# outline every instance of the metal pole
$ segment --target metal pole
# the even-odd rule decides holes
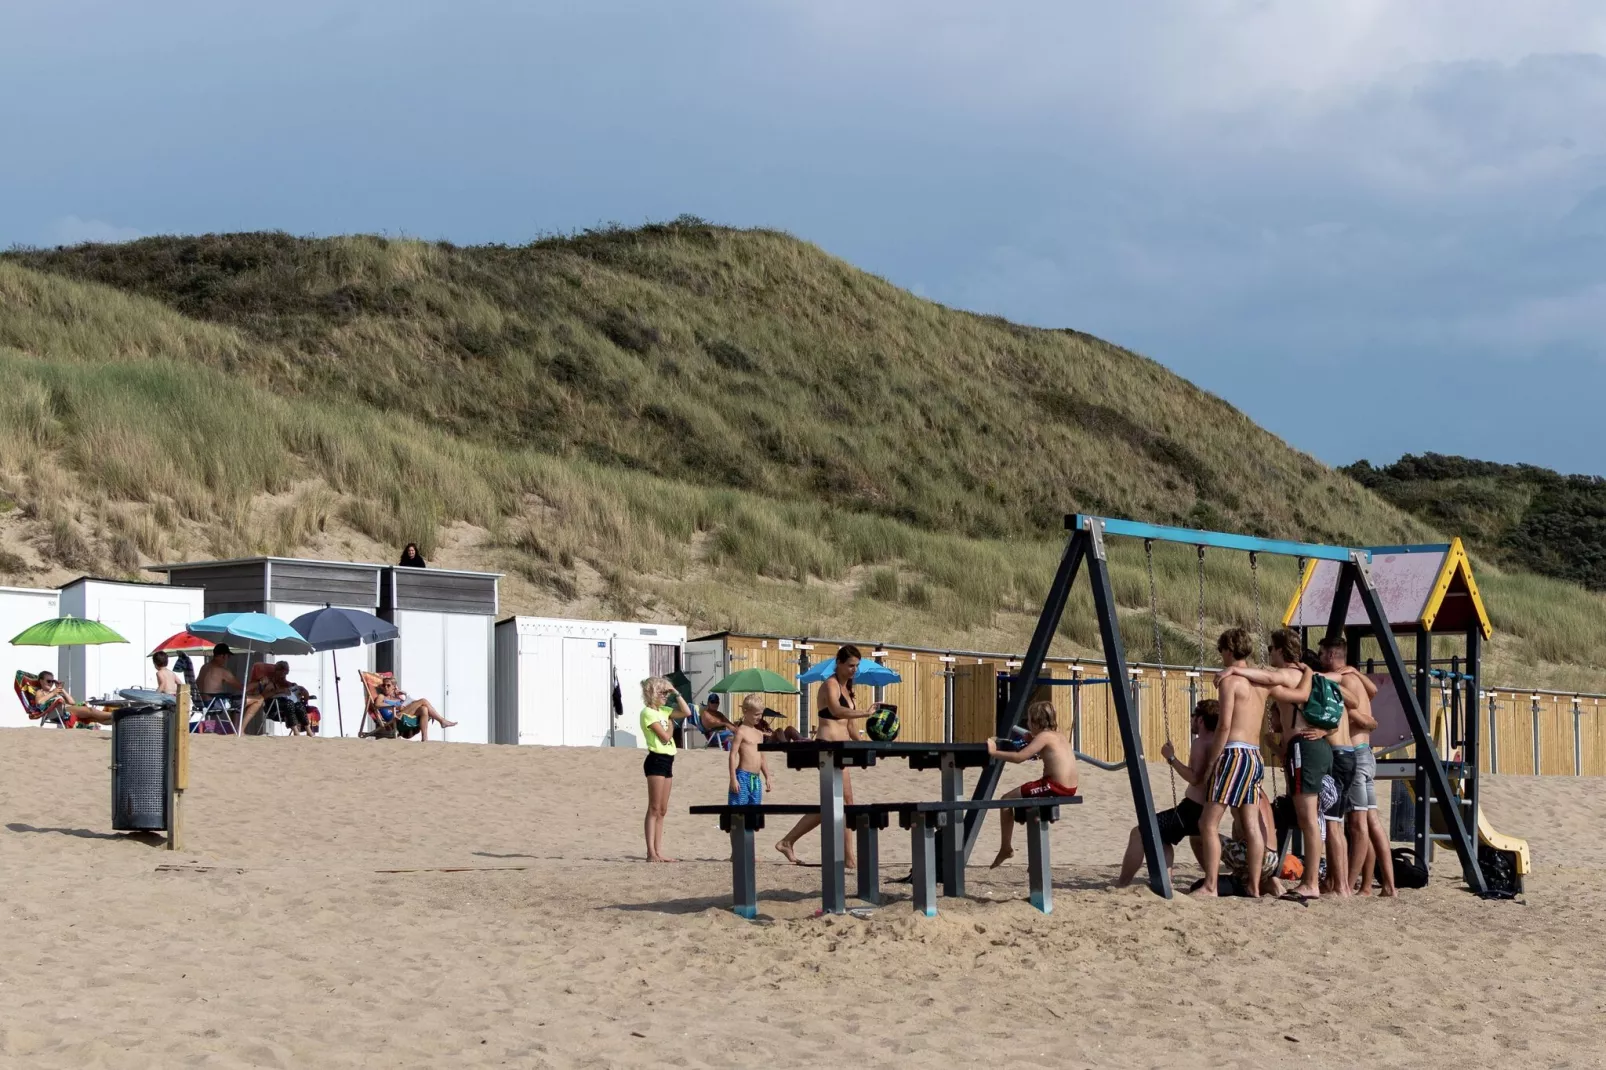
[[[1074,531],[1068,540],[1023,662],[1022,686],[1013,690],[1007,708],[1001,709],[997,717],[996,736],[1007,736],[1022,720],[1037,678],[1057,630],[1077,572],[1086,556],[1089,536],[1081,531]],[[972,797],[975,801],[990,800],[996,790],[1003,766],[1001,761],[991,761],[983,770]],[[980,832],[982,810],[966,813],[963,852],[967,861]]]
[[[1531,701],[1532,737],[1532,757],[1533,775],[1540,776],[1541,768],[1540,721],[1540,703],[1538,695],[1533,695]]]
[[[1079,674],[1073,674],[1072,687],[1072,730],[1073,752],[1082,753],[1082,696],[1081,692],[1082,682]]]
[[[1582,776],[1581,729],[1581,708],[1579,699],[1573,698],[1573,710],[1574,730],[1573,734],[1574,748],[1574,758],[1575,776]]]
[[[1428,729],[1425,744],[1419,737],[1417,744],[1415,782],[1416,794],[1414,847],[1419,863],[1426,868],[1430,867],[1435,848],[1431,826],[1432,796],[1425,769],[1423,751],[1425,746],[1436,760],[1438,755],[1436,739],[1432,733],[1431,705],[1432,679],[1430,675],[1432,642],[1431,635],[1424,626],[1418,625],[1416,633],[1417,697]]]
[[[810,684],[800,682],[798,689],[798,730],[801,737],[808,738],[810,729],[810,717],[809,704]],[[807,649],[800,649],[798,658],[799,674],[806,673],[811,666],[811,660]],[[808,640],[806,636],[802,642],[804,646],[808,645]]]
[[[1489,705],[1488,712],[1491,774],[1499,774],[1499,736],[1497,724],[1497,719],[1499,699],[1496,692],[1490,691],[1488,696]]]
[[[1371,580],[1369,567],[1357,552],[1340,575],[1340,586],[1352,584],[1362,600],[1417,745],[1419,777],[1424,777],[1437,800],[1448,832],[1462,866],[1464,878],[1471,889],[1480,894],[1488,890],[1478,859],[1476,849],[1459,806],[1455,802],[1448,777],[1435,749],[1431,729],[1422,706],[1408,684],[1405,667],[1379,595]]]
[[[1469,827],[1478,828],[1480,765],[1482,746],[1479,711],[1482,682],[1481,659],[1481,625],[1475,619],[1467,633],[1466,673],[1469,678],[1466,684],[1465,716],[1466,738],[1465,758],[1468,764],[1467,796]]]
[[[1119,683],[1129,679],[1115,601],[1105,557],[1102,525],[1096,525],[1088,533],[1090,544],[1087,555],[1088,568],[1107,666],[1107,676],[1114,684],[1112,691],[1125,754],[1125,761],[1151,888],[1157,894],[1168,899],[1172,897],[1170,874],[1165,862],[1137,718],[1132,707],[1130,689]]]
[[[955,663],[950,655],[948,660],[941,663],[944,667],[942,674],[944,691],[943,696],[944,737],[945,743],[954,743],[956,738],[955,711],[955,701],[956,675],[954,667]]]

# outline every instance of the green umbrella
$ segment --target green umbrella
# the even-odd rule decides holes
[[[126,639],[109,627],[99,622],[67,616],[42,621],[27,628],[11,640],[11,646],[81,646],[117,643],[127,643]]]
[[[732,673],[713,686],[710,690],[717,693],[750,693],[795,694],[799,691],[795,684],[774,672],[759,668],[749,668]]]

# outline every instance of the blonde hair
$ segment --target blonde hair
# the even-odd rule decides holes
[[[652,676],[641,681],[641,689],[644,703],[649,706],[659,705],[668,694],[674,690],[673,686],[664,676]]]
[[[1026,713],[1027,728],[1034,731],[1057,730],[1057,715],[1053,704],[1048,701],[1037,701],[1030,704]]]
[[[742,713],[745,715],[749,713],[762,713],[765,707],[762,697],[757,694],[750,694],[744,698],[741,704]]]

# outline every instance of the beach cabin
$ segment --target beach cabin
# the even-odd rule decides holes
[[[128,643],[62,648],[59,673],[69,691],[78,698],[109,697],[126,688],[154,688],[156,673],[149,656],[159,643],[184,629],[187,623],[203,615],[203,591],[161,583],[112,580],[85,576],[68,583],[59,589],[59,614],[100,621],[127,639]]]
[[[489,743],[493,737],[492,685],[494,669],[493,631],[499,604],[500,574],[446,569],[382,568],[379,615],[397,626],[401,637],[378,648],[375,661],[379,669],[396,671],[404,690],[411,696],[429,698],[446,718],[459,722],[439,735],[448,741]]]
[[[0,587],[0,669],[6,690],[10,690],[16,673],[22,671],[35,674],[43,670],[60,673],[58,647],[13,647],[8,640],[32,625],[59,615],[59,594],[56,590],[12,587]],[[0,727],[24,727],[38,724],[28,719],[20,703],[14,695],[6,695],[0,702]]]
[[[687,631],[683,626],[632,622],[522,617],[510,617],[496,624],[496,742],[540,745],[637,747],[642,745],[634,717],[615,717],[614,692],[617,684],[620,711],[627,716],[640,709],[639,681],[653,675],[667,675],[681,667]]]
[[[383,565],[274,557],[254,558],[148,566],[150,570],[167,574],[172,587],[200,589],[202,597],[201,611],[190,619],[222,612],[260,611],[288,622],[305,613],[329,605],[379,613]],[[358,670],[374,670],[378,654],[373,646],[281,658],[290,664],[290,678],[313,693],[322,716],[320,735],[357,735],[366,701]],[[404,679],[404,685],[419,695],[438,700],[439,692],[427,692]],[[237,658],[236,672],[243,671],[244,657]]]

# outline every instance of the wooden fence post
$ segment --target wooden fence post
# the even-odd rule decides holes
[[[169,742],[168,811],[168,831],[165,848],[172,852],[181,848],[183,828],[182,797],[187,787],[188,769],[188,712],[190,708],[190,687],[181,683],[178,689],[171,719],[172,738]]]

